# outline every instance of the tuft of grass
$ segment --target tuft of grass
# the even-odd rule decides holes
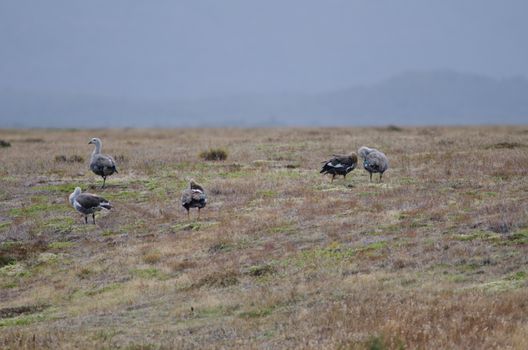
[[[169,278],[169,276],[160,270],[155,268],[136,268],[138,269],[133,269],[130,271],[132,275],[144,279],[152,279],[165,280]]]
[[[267,306],[269,307],[265,307],[240,313],[238,317],[245,318],[258,318],[265,317],[271,315],[275,307],[271,306]]]
[[[263,265],[257,265],[249,267],[248,274],[251,276],[255,277],[259,277],[267,275],[274,274],[276,271],[275,267],[271,265],[265,264]]]
[[[517,232],[514,233],[509,236],[508,235],[508,239],[511,243],[518,244],[528,244],[528,229],[527,229]]]
[[[146,252],[143,256],[143,261],[148,264],[155,264],[161,261],[161,257],[162,257],[161,253],[159,250],[155,249],[156,250],[151,250]]]
[[[222,161],[227,159],[228,155],[227,151],[225,149],[219,148],[213,148],[208,150],[200,152],[199,156],[201,159],[209,161]]]
[[[497,143],[496,143],[485,146],[486,149],[512,149],[517,148],[526,147],[526,145],[516,142],[499,142]]]
[[[238,278],[238,274],[234,271],[223,271],[221,272],[214,272],[209,274],[202,278],[193,285],[193,287],[198,288],[205,286],[207,287],[222,288],[238,284],[239,282]]]
[[[43,314],[33,314],[31,315],[26,315],[14,317],[12,318],[0,319],[0,327],[21,326],[26,326],[36,322],[38,322],[46,320],[48,318]]]
[[[477,231],[469,234],[461,234],[455,235],[455,239],[459,240],[460,241],[468,241],[479,240],[486,241],[497,242],[501,240],[501,235],[498,234],[493,232],[481,231]]]
[[[51,249],[61,250],[69,248],[75,245],[75,243],[74,242],[62,241],[58,241],[48,244],[48,248]]]
[[[11,222],[0,222],[0,232],[6,230],[11,226]]]

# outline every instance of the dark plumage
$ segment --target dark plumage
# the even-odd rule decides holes
[[[336,175],[343,175],[346,179],[346,175],[350,172],[356,167],[357,163],[357,156],[355,153],[351,153],[348,155],[335,155],[329,160],[325,161],[320,173],[325,174],[332,174],[332,183]]]
[[[380,182],[381,182],[383,174],[389,167],[389,163],[388,159],[384,153],[372,148],[370,148],[363,146],[358,150],[358,154],[360,155],[363,160],[363,166],[365,170],[369,172],[370,176],[370,180],[372,181],[372,173],[380,173]]]
[[[191,208],[198,208],[198,219],[200,216],[200,209],[205,207],[207,202],[207,197],[203,188],[203,187],[198,184],[193,180],[190,180],[189,188],[185,189],[182,193],[181,200],[182,206],[187,210],[187,214],[189,218],[189,212]]]
[[[85,223],[89,223],[87,217],[91,214],[93,218],[93,222],[95,225],[95,212],[104,209],[110,210],[112,206],[107,200],[99,196],[89,193],[81,193],[81,188],[77,186],[73,193],[69,196],[69,200],[71,204],[79,213],[83,214],[85,219]]]
[[[90,168],[96,175],[103,177],[103,184],[102,188],[105,188],[106,177],[118,172],[116,168],[116,164],[112,157],[107,155],[101,154],[102,143],[99,138],[92,138],[88,144],[94,144],[95,148],[93,152],[91,157]]]

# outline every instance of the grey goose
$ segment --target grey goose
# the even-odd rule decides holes
[[[369,172],[370,176],[370,181],[372,181],[372,173],[379,173],[380,175],[379,181],[381,182],[383,174],[389,167],[389,163],[388,159],[384,153],[376,149],[363,146],[358,150],[358,153],[363,160],[363,166],[365,170]]]
[[[97,175],[101,176],[103,179],[103,184],[102,188],[105,188],[106,177],[116,173],[118,173],[115,162],[111,156],[105,155],[101,153],[102,143],[99,138],[92,138],[88,144],[94,144],[95,148],[92,154],[90,164],[90,169]]]

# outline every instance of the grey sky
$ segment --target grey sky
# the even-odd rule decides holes
[[[0,88],[43,92],[148,97],[188,97],[219,96],[243,93],[318,92],[364,83],[372,83],[407,70],[451,69],[488,75],[494,77],[518,75],[528,76],[528,5],[528,1],[452,0],[427,1],[423,0],[264,0],[260,1],[242,0],[136,1],[128,0],[72,1],[48,1],[0,0]]]

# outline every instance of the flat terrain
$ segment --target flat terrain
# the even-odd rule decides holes
[[[36,348],[67,349],[88,348],[161,349],[169,348],[314,349],[528,349],[528,126],[518,127],[428,128],[400,128],[112,130],[0,130],[0,138],[12,144],[0,150],[0,349]],[[333,154],[355,151],[364,144],[385,151],[392,165],[382,181],[369,183],[367,172],[359,168],[333,182],[318,173],[322,161]],[[85,222],[69,205],[67,198],[76,185],[111,200],[115,208],[98,214],[96,226]],[[107,189],[101,190],[102,179],[88,171],[92,136],[103,139],[103,151],[117,159],[119,173],[107,180]],[[207,189],[209,201],[199,221],[194,210],[189,220],[178,199],[192,177]],[[204,150],[220,147],[229,152],[226,161],[203,161],[198,155]]]

